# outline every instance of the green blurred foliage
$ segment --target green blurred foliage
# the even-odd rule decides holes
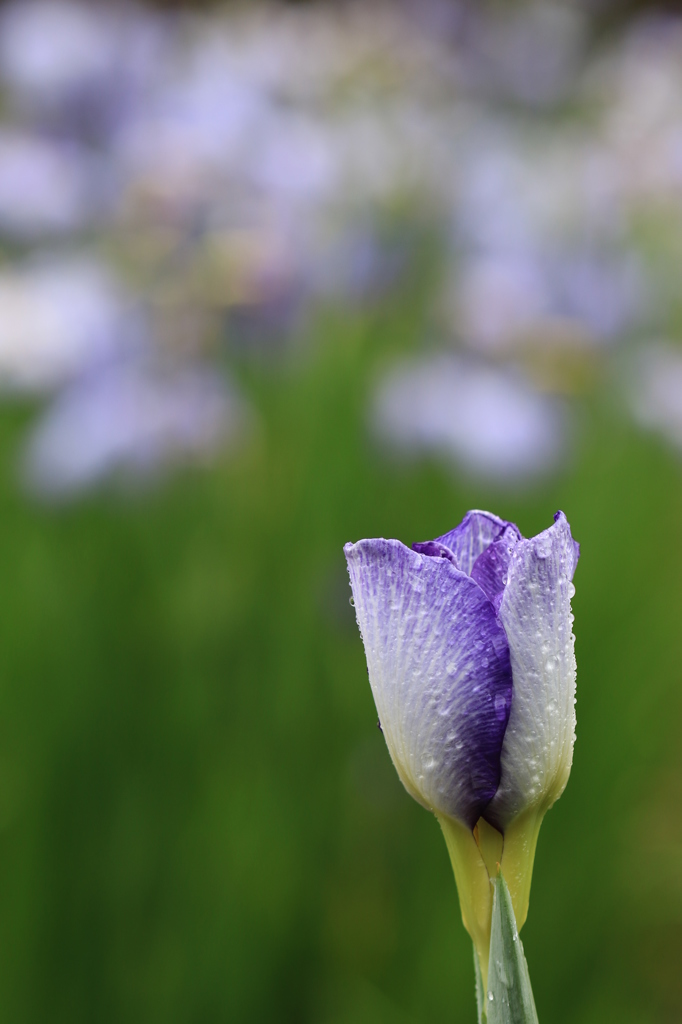
[[[603,387],[583,398],[576,456],[563,474],[514,493],[470,482],[435,464],[402,464],[388,460],[366,440],[367,395],[379,367],[398,351],[419,347],[428,323],[435,265],[427,253],[421,273],[393,304],[355,313],[324,311],[296,359],[241,364],[241,381],[260,411],[261,425],[246,450],[208,471],[192,471],[140,496],[104,495],[61,509],[36,508],[20,496],[15,484],[15,451],[29,412],[4,406],[1,416],[0,545],[0,1020],[21,1024],[96,1022],[310,1022],[316,1024],[405,1024],[475,1020],[471,944],[461,922],[447,851],[436,822],[401,790],[376,722],[362,646],[351,607],[342,544],[365,536],[386,535],[410,542],[444,533],[471,507],[486,507],[517,522],[527,536],[548,526],[555,510],[563,507],[582,546],[575,603],[578,667],[578,737],[571,783],[541,829],[525,944],[541,1021],[643,1024],[678,1021],[682,992],[678,963],[682,951],[681,698],[682,473],[676,459],[620,416]]]

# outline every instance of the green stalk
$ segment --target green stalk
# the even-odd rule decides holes
[[[511,895],[501,872],[494,882],[494,890],[490,950],[490,964],[487,991],[484,1001],[487,1024],[538,1024],[538,1020],[526,961],[514,914]]]

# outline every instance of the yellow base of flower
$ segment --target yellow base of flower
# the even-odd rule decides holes
[[[520,931],[527,918],[533,867],[538,835],[545,811],[545,807],[529,809],[517,817],[505,830],[501,866],[512,900],[517,926]]]
[[[484,987],[487,986],[493,895],[492,880],[502,868],[510,893],[517,925],[520,930],[527,917],[532,872],[537,839],[544,811],[532,807],[518,817],[506,830],[504,836],[481,818],[472,832],[456,820],[444,815],[437,815],[448,848],[458,890],[463,922],[473,941],[479,960]]]

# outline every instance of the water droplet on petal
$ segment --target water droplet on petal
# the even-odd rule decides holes
[[[543,559],[548,558],[551,553],[552,547],[550,537],[541,537],[536,541],[535,548],[535,552],[538,558]]]

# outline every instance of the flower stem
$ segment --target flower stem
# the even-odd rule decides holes
[[[500,873],[494,884],[494,892],[490,952],[490,966],[485,1007],[487,1024],[538,1024],[538,1020],[526,961],[521,940],[518,933],[511,897],[503,875]]]

